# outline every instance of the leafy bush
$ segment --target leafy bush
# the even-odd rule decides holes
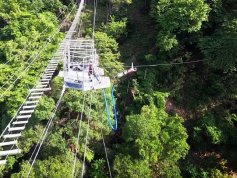
[[[119,39],[123,36],[125,36],[126,38],[127,34],[126,26],[127,24],[127,19],[123,19],[120,21],[115,21],[115,18],[113,17],[112,16],[110,22],[106,24],[102,24],[101,30],[99,31],[102,31],[106,33],[107,33],[108,36],[112,36],[114,38],[118,40]]]

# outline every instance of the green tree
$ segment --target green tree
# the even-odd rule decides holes
[[[52,97],[56,99],[60,99],[59,98],[61,94],[62,89],[64,84],[64,81],[62,77],[55,77],[52,81],[51,87],[52,89]]]
[[[41,125],[35,125],[35,126],[23,132],[22,137],[19,138],[18,143],[19,147],[22,151],[24,153],[28,153],[33,146],[38,142],[44,130],[44,127]]]
[[[209,59],[208,63],[212,68],[216,69],[220,69],[226,71],[232,71],[236,70],[237,58],[236,50],[234,49],[237,49],[237,40],[236,42],[237,34],[236,30],[237,26],[237,19],[232,19],[234,20],[228,20],[221,25],[221,27],[216,30],[213,35],[200,38],[199,42],[199,46],[206,59]]]
[[[200,30],[203,22],[208,21],[208,15],[210,11],[210,7],[206,4],[204,0],[162,0],[156,1],[158,0],[153,0],[151,4],[151,15],[158,23],[160,30],[158,34],[157,41],[157,46],[163,51],[168,51],[175,47],[179,45],[176,35],[182,33],[187,33],[196,32]]]
[[[140,159],[148,162],[150,167],[156,167],[155,164],[159,167],[163,167],[163,171],[166,164],[166,169],[172,165],[174,174],[180,174],[180,172],[176,165],[177,161],[181,158],[184,158],[188,151],[189,147],[186,141],[188,136],[187,137],[186,129],[182,126],[183,119],[177,116],[169,116],[165,111],[165,102],[167,94],[156,92],[150,98],[150,104],[142,107],[140,114],[134,115],[130,115],[127,117],[127,121],[123,131],[123,137],[127,143],[132,143],[133,147],[133,152],[130,153]],[[168,173],[169,171],[165,172],[158,169],[158,174],[162,175]]]
[[[172,32],[176,31],[183,32],[194,32],[199,31],[201,27],[203,22],[208,20],[208,14],[210,10],[209,6],[206,4],[204,0],[172,0],[174,1],[168,0],[161,0],[157,1],[155,0],[153,6],[153,15],[157,20],[161,27],[166,31]]]
[[[30,177],[35,178],[46,178],[44,177],[51,178],[72,177],[73,164],[72,163],[73,158],[73,154],[62,154],[64,155],[60,155],[53,157],[49,157],[48,159],[42,160],[37,160],[31,172]],[[12,174],[12,176],[10,177],[16,178],[20,178],[23,173],[23,177],[27,177],[27,175],[30,165],[24,162],[21,165],[21,171],[18,173]],[[82,166],[81,163],[76,165],[76,170],[81,170]],[[26,169],[25,171],[23,170]]]
[[[169,51],[173,48],[177,46],[178,46],[178,42],[176,37],[177,36],[173,34],[168,31],[169,32],[164,32],[162,31],[158,34],[157,39],[157,44],[158,48],[159,48],[163,51]]]
[[[111,17],[111,19],[109,23],[105,24],[103,24],[100,31],[107,32],[105,33],[109,36],[112,36],[113,38],[118,39],[125,36],[126,38],[127,34],[126,27],[127,23],[127,19],[124,19],[120,21],[116,21],[114,17]]]
[[[94,160],[96,161],[92,162],[91,167],[92,167],[90,171],[89,172],[90,176],[94,178],[102,178],[107,177],[107,175],[105,171],[106,171],[105,169],[106,165],[106,161],[104,159],[100,159],[98,160]]]
[[[55,103],[53,99],[46,96],[45,96],[41,98],[39,103],[37,107],[36,108],[35,113],[34,111],[33,116],[31,120],[32,121],[30,125],[31,128],[32,124],[34,125],[38,123],[43,120],[48,120],[50,119],[53,112],[54,106],[55,108]]]
[[[150,170],[148,161],[144,160],[138,160],[131,157],[131,156],[118,155],[115,157],[113,169],[116,173],[116,176],[114,177],[121,178],[127,178],[125,177],[131,178],[150,177],[151,175],[151,168]]]
[[[116,74],[123,69],[122,63],[118,61],[120,54],[118,51],[118,43],[113,38],[108,36],[106,33],[100,32],[96,32],[95,36],[96,38],[96,46],[98,50],[100,57],[100,63],[103,68],[104,68],[108,75],[112,76],[110,77],[115,77]]]

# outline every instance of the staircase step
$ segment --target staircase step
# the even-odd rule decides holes
[[[49,66],[45,69],[48,70],[48,69],[51,70],[56,70],[57,67],[51,67]]]
[[[48,82],[52,79],[41,79],[40,82]]]
[[[17,144],[17,140],[13,140],[15,141],[3,142],[1,142],[0,145],[0,147],[5,146],[12,145],[16,145]]]
[[[49,73],[45,72],[44,75],[45,76],[52,76],[53,74],[54,73]]]
[[[24,108],[22,109],[33,109],[38,105],[28,105],[30,106],[27,105],[22,107]]]
[[[9,134],[3,135],[3,138],[17,138],[21,136],[21,133],[17,133],[19,134]]]
[[[46,71],[45,70],[44,75],[53,75],[54,73],[54,71]]]
[[[27,119],[31,117],[31,113],[30,115],[20,115],[15,118],[18,119],[25,119],[23,118]]]
[[[59,65],[56,66],[48,65],[46,69],[45,70],[49,69],[54,70],[56,70],[58,66]]]
[[[44,75],[40,78],[45,79],[51,79],[53,77],[51,76],[46,76]]]
[[[0,151],[0,156],[14,155],[21,153],[21,150],[19,149],[12,149],[14,150]]]
[[[26,101],[25,104],[35,104],[39,102],[39,100],[34,100],[36,101]]]
[[[57,68],[58,64],[49,64],[48,67],[53,67]]]
[[[42,84],[49,84],[49,80],[48,82],[39,82]]]
[[[31,93],[31,97],[33,95],[43,95],[43,92],[34,92],[36,93]]]
[[[51,69],[46,69],[45,72],[53,72],[54,74],[55,70]]]
[[[34,112],[34,110],[23,110],[18,113],[22,114],[30,114]]]
[[[27,121],[16,121],[11,124],[18,125],[27,124],[29,122]]]
[[[6,164],[7,160],[0,160],[0,165],[2,165]]]
[[[43,88],[49,86],[47,85],[37,85],[36,88]]]
[[[12,127],[8,128],[9,133],[11,131],[20,131],[25,129],[25,125],[24,127]]]
[[[40,99],[42,97],[40,96],[30,96],[29,99]]]
[[[50,88],[37,88],[29,90],[32,92],[40,91],[44,92],[45,91],[50,91],[52,89]]]
[[[50,61],[49,64],[54,64],[58,65],[58,62],[60,61]]]

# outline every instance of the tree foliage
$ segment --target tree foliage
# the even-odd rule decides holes
[[[157,41],[158,47],[162,50],[166,51],[170,51],[170,50],[178,45],[176,34],[183,33],[187,33],[196,32],[200,30],[202,26],[203,22],[208,21],[208,15],[210,11],[210,7],[206,4],[204,0],[173,0],[175,1],[167,0],[153,0],[151,4],[151,13],[152,17],[156,19],[160,28],[160,32],[158,34]]]
[[[114,170],[115,170],[117,174],[116,177],[126,177],[132,178],[146,177],[144,176],[150,177],[151,175],[151,171],[149,168],[149,163],[145,160],[138,160],[134,159],[129,156],[117,155],[115,159],[114,166]]]
[[[104,0],[98,2],[95,33],[95,43],[100,59],[100,63],[116,89],[116,104],[118,119],[118,130],[114,131],[109,126],[103,96],[101,90],[89,91],[79,91],[71,89],[67,89],[33,168],[30,177],[71,177],[74,157],[76,155],[76,174],[81,175],[84,153],[86,149],[84,177],[109,177],[107,158],[111,166],[112,176],[117,177],[228,177],[232,171],[236,171],[237,147],[236,114],[237,78],[236,69],[236,4],[234,0],[215,0],[211,1],[197,0]],[[73,4],[66,0],[51,0],[47,1],[39,0],[11,0],[0,2],[0,81],[1,93],[9,86],[6,96],[0,99],[1,126],[6,125],[26,96],[28,89],[32,87],[56,49],[58,43],[63,37],[62,32],[52,37],[57,30],[59,23],[65,15],[66,9],[71,9]],[[63,79],[56,76],[50,84],[52,91],[45,93],[28,124],[26,129],[18,140],[18,147],[23,151],[15,157],[9,155],[7,164],[0,168],[0,177],[21,177],[25,169],[24,178],[30,167],[27,161],[39,140],[50,117],[61,92],[63,84]],[[90,0],[83,12],[82,19],[83,23],[80,27],[80,37],[92,37],[93,4]],[[117,73],[125,69],[121,61],[139,66],[138,71],[120,79],[114,79]],[[40,53],[27,72],[23,73],[24,68]],[[111,89],[105,89],[109,101],[111,101]],[[70,24],[65,20],[61,32]],[[20,77],[14,86],[10,88],[11,82]],[[3,64],[9,60],[8,65]],[[80,137],[78,141],[78,132]]]
[[[127,143],[133,143],[133,155],[139,155],[138,159],[149,163],[147,168],[145,163],[144,167],[144,171],[149,168],[156,165],[163,166],[166,164],[168,170],[169,164],[166,162],[176,163],[180,158],[184,158],[188,151],[189,147],[186,141],[187,139],[187,134],[185,129],[182,124],[182,119],[177,116],[169,116],[165,111],[165,98],[167,95],[163,93],[156,92],[151,99],[150,104],[143,106],[139,115],[131,115],[127,117],[127,121],[123,133],[123,137]],[[122,163],[116,161],[117,166],[127,166]],[[115,167],[118,173],[118,178],[122,174],[119,169]],[[157,170],[160,175],[170,172],[161,172],[161,170]],[[142,173],[136,175],[136,171],[132,172],[138,177],[145,173]],[[140,163],[135,164],[133,168],[134,170],[136,165]],[[122,160],[124,158],[119,158]]]
[[[229,20],[223,23],[220,28],[219,28],[210,36],[206,36],[202,38],[200,38],[199,45],[200,48],[204,55],[207,60],[208,58],[210,66],[216,69],[222,69],[227,72],[228,71],[230,72],[236,70],[236,68],[237,58],[235,50],[237,48],[237,44],[236,40],[237,34],[236,30],[237,24],[237,19],[232,19],[234,20]]]
[[[153,13],[158,22],[165,31],[174,32],[174,31],[187,32],[194,32],[200,30],[202,23],[203,22],[208,20],[208,14],[210,10],[209,6],[206,4],[204,0],[173,0],[175,1],[167,0],[160,0],[158,1],[154,1]]]
[[[72,157],[72,155],[70,154],[63,154],[55,157],[51,157],[47,158],[49,159],[36,161],[35,165],[32,170],[30,176],[33,178],[42,178],[46,177],[51,178],[55,178],[66,177],[70,177],[72,173],[73,164],[71,163]],[[21,171],[12,175],[13,178],[18,178],[22,176],[27,176],[30,165],[25,162],[24,161],[21,165]],[[81,169],[81,164],[76,164],[79,165],[75,168],[77,169]],[[24,170],[25,168],[25,172]]]
[[[96,44],[98,51],[100,55],[100,62],[102,67],[104,67],[108,74],[113,77],[120,71],[123,69],[122,64],[122,63],[118,61],[118,59],[120,55],[118,51],[118,44],[115,39],[112,38],[107,35],[106,33],[102,32],[96,32],[96,38],[97,42]]]
[[[111,19],[109,23],[105,24],[102,25],[101,30],[102,31],[106,32],[108,36],[111,36],[116,39],[120,39],[123,35],[123,37],[127,35],[126,29],[127,21],[126,19],[122,19],[121,21],[116,21],[114,17],[111,17]]]

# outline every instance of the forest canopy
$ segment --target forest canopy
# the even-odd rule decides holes
[[[75,175],[87,177],[129,177],[133,178],[148,177],[233,177],[237,175],[237,96],[237,75],[236,71],[237,61],[236,51],[237,47],[237,5],[235,0],[215,0],[211,1],[199,0],[105,0],[97,2],[95,7],[94,1],[88,1],[84,7],[78,29],[74,38],[92,38],[93,28],[94,11],[96,7],[95,26],[95,44],[100,60],[100,66],[111,80],[111,87],[105,90],[109,105],[107,110],[102,90],[80,91],[73,89],[66,90],[38,156],[32,169],[30,177],[71,177],[75,162]],[[62,0],[10,0],[6,1],[0,0],[0,96],[1,130],[3,131],[22,103],[59,47],[74,18],[78,1]],[[51,91],[45,92],[17,142],[18,147],[22,150],[20,154],[7,157],[7,164],[0,166],[0,177],[26,177],[30,167],[29,161],[33,152],[54,112],[62,91],[64,79],[57,74],[64,69],[62,61],[57,68],[50,83]],[[116,74],[128,70],[132,63],[137,68],[136,72],[118,79]],[[114,125],[115,114],[118,118],[118,130],[112,129],[108,122],[108,110]],[[116,113],[112,105],[114,98],[116,105]],[[111,97],[113,90],[115,98]]]

